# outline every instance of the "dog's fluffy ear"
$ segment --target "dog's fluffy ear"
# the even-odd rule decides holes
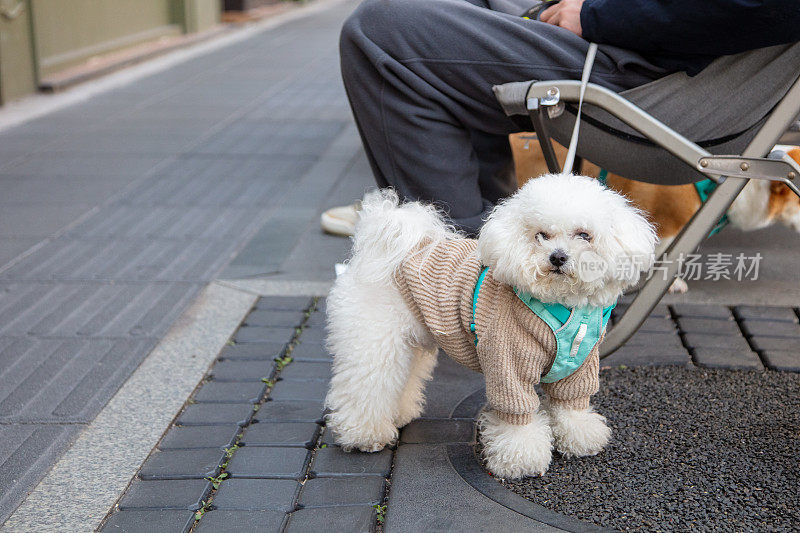
[[[614,275],[617,280],[629,286],[637,283],[642,273],[647,271],[653,266],[655,245],[657,241],[657,236],[654,226],[648,221],[643,212],[624,200],[628,204],[622,209],[617,209],[614,214],[609,231],[605,232],[606,240],[603,247],[609,255],[608,259],[614,269]]]
[[[526,250],[519,250],[522,246],[520,237],[518,223],[512,215],[514,211],[509,209],[504,210],[498,207],[513,201],[513,197],[506,200],[493,210],[481,229],[478,237],[477,254],[482,264],[491,267],[494,278],[509,284],[513,284],[518,280],[514,279],[520,275],[519,266],[512,258],[526,256]]]

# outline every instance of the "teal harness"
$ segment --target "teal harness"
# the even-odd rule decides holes
[[[605,169],[600,169],[600,171],[597,177],[597,179],[600,183],[602,185],[607,188],[607,183],[608,171]]]
[[[710,194],[717,188],[718,184],[710,179],[694,182],[695,188],[702,203],[706,202]],[[729,222],[727,214],[724,214],[720,219],[708,235],[710,236],[714,235],[723,229]]]
[[[514,288],[515,294],[530,310],[546,323],[555,336],[557,349],[554,361],[550,369],[539,381],[546,383],[552,383],[568,377],[581,366],[601,337],[609,319],[612,310],[616,304],[603,308],[588,306],[570,309],[562,305],[551,303],[546,304],[526,293]],[[472,319],[468,329],[475,335],[475,344],[477,347],[478,341],[475,324],[475,318],[479,292],[489,267],[483,267],[473,292]]]
[[[698,181],[693,183],[694,186],[702,203],[706,202],[710,194],[717,188],[718,184],[709,179]],[[710,233],[709,236],[714,235],[723,229],[729,222],[727,214],[722,216]],[[600,169],[597,179],[605,188],[607,185],[607,181],[608,171],[605,169]]]

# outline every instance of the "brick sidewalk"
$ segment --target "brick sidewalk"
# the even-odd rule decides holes
[[[324,300],[317,303],[307,298],[265,297],[259,301],[176,420],[138,474],[105,526],[103,531],[184,531],[194,526],[197,531],[254,530],[295,531],[324,530],[351,531],[369,530],[376,521],[376,506],[382,503],[392,463],[391,449],[375,454],[344,454],[324,435],[322,403],[330,376],[330,358],[323,346]]]
[[[378,525],[394,531],[430,530],[439,527],[458,528],[438,514],[436,498],[413,481],[437,476],[437,468],[447,469],[446,459],[431,459],[446,445],[474,443],[473,420],[452,415],[452,407],[482,388],[480,376],[455,365],[442,356],[433,382],[428,387],[429,402],[424,416],[403,429],[397,450],[386,449],[376,454],[342,453],[331,440],[324,427],[322,404],[329,380],[331,359],[324,347],[324,299],[262,297],[255,306],[144,465],[105,523],[103,531],[299,531],[373,531]],[[684,304],[658,307],[629,344],[602,362],[602,366],[672,365],[761,370],[766,366],[775,370],[800,371],[800,354],[789,349],[800,344],[799,309],[772,307],[733,307]],[[470,513],[468,502],[449,501],[452,511],[467,517]],[[520,515],[512,522],[521,527],[538,527],[536,522]],[[453,479],[444,479],[440,490],[447,496]]]

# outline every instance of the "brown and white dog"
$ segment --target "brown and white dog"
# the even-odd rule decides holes
[[[656,255],[661,253],[677,235],[702,204],[694,185],[663,186],[628,179],[609,173],[607,177],[607,186],[628,197],[637,206],[648,213],[657,229],[660,242]],[[732,226],[745,231],[760,229],[779,222],[800,233],[800,200],[785,184],[753,179],[745,188],[728,211],[728,219]],[[517,179],[520,186],[533,177],[549,173],[535,134],[521,133],[509,136],[514,158]],[[585,160],[581,174],[597,177],[600,171],[599,167]],[[688,288],[684,280],[678,279],[671,288],[671,292],[685,292]],[[560,161],[564,160],[566,149],[555,142],[554,147]],[[800,162],[800,147],[794,147],[787,152],[794,160]]]

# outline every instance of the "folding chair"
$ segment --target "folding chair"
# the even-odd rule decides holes
[[[653,276],[642,285],[627,310],[608,333],[602,347],[602,357],[610,355],[635,333],[668,289],[679,272],[679,259],[695,251],[751,179],[780,181],[800,197],[800,165],[774,146],[800,112],[800,42],[720,58],[695,77],[677,73],[619,94],[592,83],[587,86],[584,99],[583,120],[577,154],[613,173],[632,179],[665,185],[677,185],[710,178],[719,185],[660,258],[665,276]],[[551,173],[560,171],[551,142],[552,138],[565,145],[569,141],[579,96],[580,82],[572,80],[540,81],[533,80],[495,86],[495,94],[507,115],[529,115]]]

